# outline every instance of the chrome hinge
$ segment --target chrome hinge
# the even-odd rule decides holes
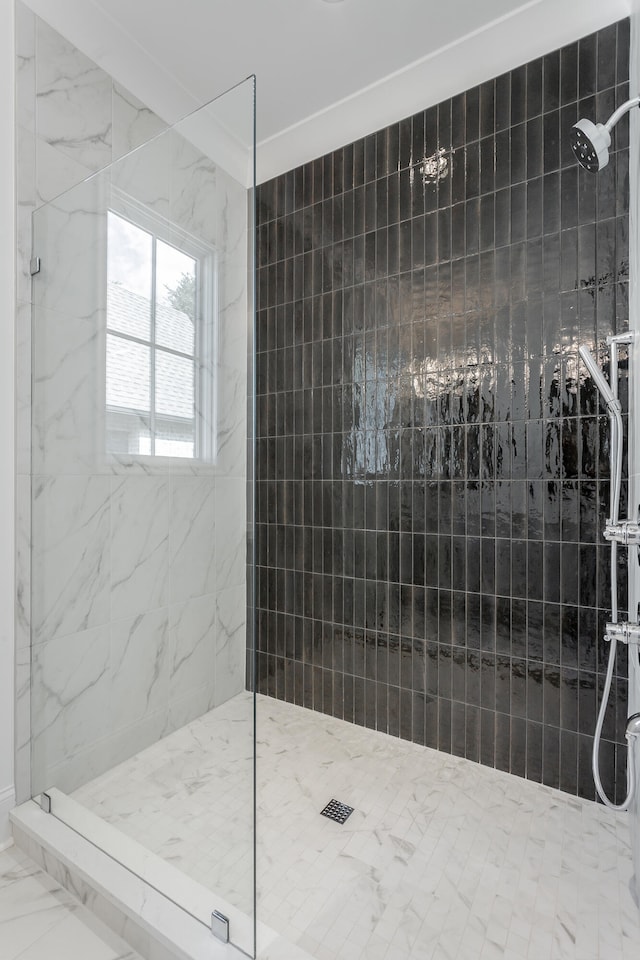
[[[40,806],[43,812],[50,814],[52,805],[50,795],[43,791],[40,796]]]
[[[39,257],[33,257],[30,262],[30,275],[33,276],[37,275],[41,269],[41,261]]]
[[[213,911],[211,917],[211,931],[214,936],[223,942],[228,943],[229,941],[229,919],[224,915],[218,911]]]
[[[636,521],[627,520],[614,523],[609,520],[606,524],[604,530],[604,538],[610,542],[615,542],[626,545],[640,545],[640,524]]]
[[[631,622],[615,623],[606,623],[604,639],[608,641],[616,640],[627,644],[640,645],[640,624]]]

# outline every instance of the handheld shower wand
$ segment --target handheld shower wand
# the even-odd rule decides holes
[[[606,166],[609,160],[609,147],[611,143],[611,131],[621,118],[635,106],[640,106],[640,97],[635,97],[622,104],[611,116],[605,124],[594,124],[591,120],[581,119],[571,128],[570,137],[570,144],[578,162],[587,170],[591,172],[598,172]]]
[[[640,735],[640,724],[635,717],[629,718],[626,734],[628,747],[627,756],[627,789],[625,799],[619,804],[613,803],[607,796],[601,781],[599,766],[600,745],[606,710],[609,700],[616,659],[618,636],[624,636],[624,625],[618,624],[617,581],[617,542],[614,531],[625,526],[619,522],[619,511],[622,474],[622,439],[623,433],[620,401],[617,396],[618,368],[617,350],[619,342],[630,342],[630,335],[609,338],[611,349],[611,385],[607,382],[590,351],[583,345],[579,347],[579,352],[607,407],[611,425],[610,465],[611,512],[605,531],[614,533],[610,538],[611,558],[611,603],[612,623],[607,625],[606,639],[610,642],[609,656],[604,686],[595,729],[592,757],[592,770],[597,792],[604,805],[613,810],[627,810],[635,794],[634,740]]]

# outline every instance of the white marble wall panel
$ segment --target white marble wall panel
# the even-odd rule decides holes
[[[170,539],[171,566],[170,571],[170,598],[172,603],[215,593],[216,577],[215,555],[216,551],[215,526],[215,481],[209,477],[174,477],[171,504]]]
[[[246,424],[247,402],[246,398],[247,384],[246,374],[236,370],[221,366],[218,370],[217,449],[217,467],[224,476],[240,478],[246,476]]]
[[[246,589],[244,583],[218,592],[216,600],[216,657],[215,694],[216,706],[225,702],[245,689],[246,639]]]
[[[113,85],[112,120],[112,154],[114,161],[151,140],[166,129],[166,123],[136,97],[115,81]]]
[[[109,525],[110,481],[105,477],[60,476],[34,479],[32,507],[33,543],[32,550],[32,643],[50,643],[55,638],[108,623],[110,614],[109,569]],[[67,662],[67,670],[72,672],[75,666],[72,660]]]
[[[111,625],[111,700],[112,706],[111,721],[107,728],[114,731],[132,725],[146,716],[166,710],[169,696],[170,654],[168,609],[164,608],[139,615],[132,619],[114,621]]]
[[[21,803],[29,799],[31,795],[31,662],[31,652],[29,647],[16,650],[15,661],[15,786],[16,803]]]
[[[62,153],[41,137],[35,137],[35,175],[36,185],[35,200],[38,207],[51,201],[61,196],[91,176],[95,172],[79,163],[72,157]]]
[[[19,642],[17,746],[23,770],[16,778],[29,793],[29,637],[34,643],[33,703],[36,789],[46,783],[70,790],[206,711],[244,686],[244,615],[247,296],[246,190],[177,131],[165,131],[161,120],[18,1],[19,208],[18,415],[19,485],[17,614]],[[216,383],[215,423],[219,444],[217,461],[146,462],[105,456],[104,415],[106,260],[106,210],[116,193],[171,221],[215,248],[218,267],[216,367],[209,370]],[[32,281],[28,265],[33,253],[42,259],[41,273]],[[101,725],[82,720],[92,702]],[[86,179],[118,158],[108,172]],[[31,343],[32,313],[37,338]],[[71,725],[80,726],[74,741]],[[30,607],[32,566],[34,594]]]
[[[242,289],[246,292],[247,276],[243,271],[246,267],[247,251],[247,190],[222,170],[219,169],[217,197],[216,230],[216,242],[222,253],[225,261],[225,266],[231,268],[231,273],[225,269],[225,278],[229,279],[234,276],[233,271],[237,269]]]
[[[33,306],[34,334],[37,347],[33,352],[33,426],[31,439],[33,470],[36,475],[59,476],[65,474],[95,474],[105,469],[104,438],[104,387],[105,327],[105,310],[101,308],[82,316],[74,312],[70,303],[66,312],[49,310],[40,305]]]
[[[111,182],[119,193],[117,199],[118,203],[125,202],[126,214],[126,198],[130,198],[162,217],[169,218],[170,210],[170,169],[172,144],[171,139],[172,133],[169,131],[141,146],[132,153],[118,160],[111,169]],[[130,217],[135,220],[135,210],[132,209]]]
[[[169,699],[173,703],[190,694],[196,685],[213,684],[216,665],[216,596],[211,594],[204,596],[199,596],[180,604],[171,605],[169,622],[171,654],[169,680]]]
[[[90,171],[97,171],[111,162],[112,102],[112,80],[107,74],[47,24],[38,18],[36,24],[37,59],[36,66],[36,97],[38,135],[59,152],[84,166]]]
[[[16,228],[17,263],[16,292],[17,301],[31,302],[32,294],[32,284],[30,272],[30,262],[32,255],[32,219],[35,206],[35,137],[32,131],[19,126],[16,131],[16,193],[17,197]]]
[[[16,336],[15,340],[16,358],[16,471],[18,475],[29,475],[31,471],[31,444],[30,440],[31,424],[31,322],[32,310],[30,302],[18,301],[16,311]]]
[[[16,614],[15,618],[16,630],[16,650],[29,649],[31,640],[30,631],[31,615],[31,567],[30,532],[31,498],[31,477],[23,474],[16,477]]]
[[[106,306],[106,216],[109,182],[103,174],[81,184],[38,211],[34,218],[34,250],[41,259],[41,271],[33,283],[33,301],[38,306],[76,317],[88,317]]]
[[[35,129],[35,99],[36,87],[35,82],[36,56],[35,15],[19,1],[15,7],[16,55],[16,125],[29,130]]]
[[[91,779],[108,771],[156,742],[166,735],[168,711],[166,706],[155,714],[149,714],[127,727],[121,727],[112,733],[109,723],[109,718],[105,718],[104,736],[77,753],[66,757],[58,765],[46,766],[42,757],[38,757],[38,767],[35,772],[34,783],[39,784],[41,790],[44,783],[68,793],[81,786]]]
[[[181,728],[210,711],[215,705],[215,680],[210,680],[194,689],[188,694],[170,701],[163,736],[167,735]]]
[[[111,619],[135,616],[167,605],[170,561],[169,538],[171,495],[171,484],[169,478],[149,477],[128,477],[112,479],[110,552],[111,562]]]
[[[216,590],[221,591],[231,587],[239,587],[245,585],[246,575],[246,491],[244,484],[230,478],[216,480],[215,527],[216,543],[218,547],[216,551]]]
[[[32,746],[34,770],[34,791],[47,787],[46,779],[37,784],[38,775],[96,744],[104,735],[106,719],[112,710],[109,625],[52,639],[46,643],[34,645],[32,652],[33,686],[32,693]]]
[[[216,246],[220,229],[218,216],[217,181],[216,165],[178,133],[172,133],[171,165],[170,220],[187,230],[206,243]]]
[[[31,795],[30,784],[30,744],[31,686],[30,639],[31,570],[30,543],[31,490],[31,477],[20,473],[16,478],[16,551],[15,664],[15,786],[17,803],[21,803]]]

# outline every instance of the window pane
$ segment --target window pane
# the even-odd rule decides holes
[[[107,325],[110,329],[148,340],[150,335],[152,272],[152,248],[153,240],[150,234],[109,210],[108,215],[107,295]]]
[[[107,339],[107,359],[106,398],[107,406],[148,413],[150,409],[150,351],[148,347],[108,334]]]
[[[107,450],[115,454],[134,455],[148,455],[152,454],[151,445],[151,433],[148,417],[142,414],[132,413],[128,411],[111,408],[107,413]]]
[[[158,239],[156,249],[156,341],[159,345],[193,355],[194,351],[194,332],[196,312],[196,260]]]
[[[192,361],[158,350],[156,354],[156,414],[158,419],[157,432],[161,430],[160,420],[164,417],[186,419],[192,423],[194,419],[194,365]]]

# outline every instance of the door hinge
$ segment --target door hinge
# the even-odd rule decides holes
[[[212,912],[211,919],[211,932],[216,938],[225,943],[229,943],[229,919],[217,910]]]

